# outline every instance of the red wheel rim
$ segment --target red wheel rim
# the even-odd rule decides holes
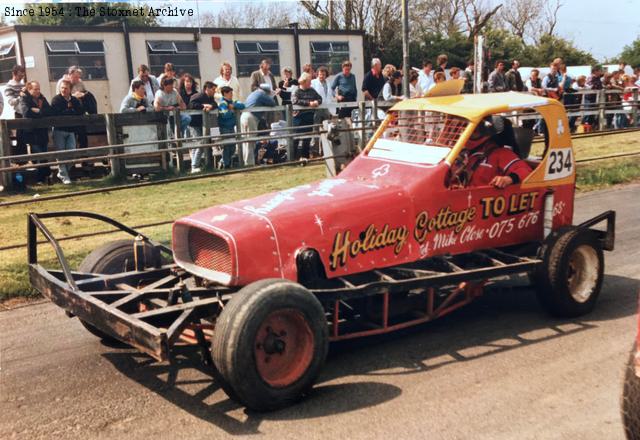
[[[294,309],[284,309],[273,312],[267,316],[260,326],[255,338],[254,352],[257,370],[262,379],[273,387],[285,387],[297,381],[307,370],[313,358],[314,348],[314,337],[310,327],[302,313]]]

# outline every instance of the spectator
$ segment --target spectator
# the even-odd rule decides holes
[[[261,84],[267,83],[271,86],[271,90],[276,90],[276,82],[274,77],[270,70],[271,64],[271,60],[265,58],[261,60],[260,66],[258,70],[254,71],[251,75],[250,79],[251,83],[251,92],[252,92],[259,88]]]
[[[384,77],[381,72],[382,67],[380,59],[374,57],[371,62],[371,69],[365,76],[362,85],[362,91],[363,91],[365,100],[373,100],[377,99],[385,83]]]
[[[243,96],[238,79],[232,75],[232,67],[230,63],[225,61],[221,64],[220,71],[220,76],[215,79],[214,82],[217,88],[216,96],[215,96],[218,101],[222,99],[221,91],[222,87],[228,86],[232,88],[233,92],[234,98],[240,101],[243,101]]]
[[[504,61],[499,60],[496,64],[495,70],[490,74],[488,79],[489,89],[489,93],[502,92],[507,90],[506,78],[504,73],[505,65]]]
[[[190,100],[192,96],[198,93],[198,85],[193,76],[189,73],[184,73],[181,78],[179,82],[179,93],[184,103],[188,107]]]
[[[506,90],[521,92],[525,90],[525,88],[519,70],[520,64],[518,60],[513,60],[511,68],[505,75],[506,83]]]
[[[448,56],[446,54],[442,54],[437,57],[437,61],[436,61],[438,66],[435,70],[435,72],[443,72],[445,75],[445,79],[450,79],[447,73]]]
[[[425,92],[430,89],[430,86],[434,83],[432,67],[433,65],[431,61],[425,60],[423,63],[423,68],[420,72],[418,82],[421,90]]]
[[[624,88],[621,79],[622,71],[617,70],[612,73],[605,76],[604,86],[607,91],[606,95],[607,109],[612,110],[618,110],[622,109],[622,98],[621,93],[614,93],[617,91],[623,92]],[[626,115],[620,113],[607,115],[607,125],[610,129],[613,124],[613,128],[626,128],[627,124]]]
[[[386,64],[382,70],[382,74],[385,79],[385,81],[388,81],[391,77],[393,73],[397,71],[396,67],[395,66],[391,64]]]
[[[248,96],[245,105],[246,110],[255,107],[276,107],[276,102],[272,96],[272,89],[269,83],[262,84]],[[253,132],[264,126],[266,129],[266,116],[264,112],[254,112],[246,111],[242,113],[240,120],[242,133]],[[254,151],[255,143],[243,142],[242,153],[245,165],[255,165],[255,156]],[[292,103],[295,104],[295,102],[292,98]]]
[[[593,66],[591,70],[591,75],[587,78],[586,85],[589,90],[602,90],[603,86],[602,81],[603,71],[601,66]],[[585,95],[584,99],[585,105],[585,109],[588,110],[593,109],[599,96],[595,93]],[[583,118],[583,123],[589,126],[595,126],[598,122],[598,117],[595,115],[588,115]]]
[[[634,91],[637,90],[637,86],[635,84],[635,79],[633,75],[626,75],[626,74],[622,77],[624,89],[623,102],[622,107],[627,113],[627,124],[631,123],[635,124],[637,122],[631,120],[631,116],[629,115],[632,111],[634,104]]]
[[[294,86],[299,85],[296,79],[292,77],[293,73],[291,67],[286,67],[282,69],[282,80],[278,82],[279,95],[282,101],[282,105],[286,105],[291,104],[291,97]]]
[[[397,101],[403,100],[404,98],[402,91],[402,74],[398,71],[394,71],[391,76],[385,84],[382,91],[383,100],[392,102]]]
[[[465,81],[462,91],[462,93],[469,94],[474,93],[475,74],[474,69],[474,60],[472,59],[467,62],[467,66],[464,72],[463,77]]]
[[[307,73],[312,76],[310,77],[313,79],[317,78],[316,77],[316,72],[312,65],[313,64],[308,63],[303,65],[302,70],[303,73]]]
[[[317,71],[317,77],[311,81],[311,87],[320,95],[322,103],[327,104],[334,102],[334,92],[327,80],[329,72],[326,66],[320,66]],[[326,120],[332,118],[329,109],[323,108],[315,111],[313,124],[321,124]],[[316,148],[317,142],[316,143],[317,138],[314,138],[313,143],[313,151],[320,150],[320,148]]]
[[[212,81],[206,81],[203,85],[203,91],[190,96],[188,108],[195,110],[200,110],[205,113],[207,113],[218,108],[215,98],[216,86]],[[196,148],[190,150],[191,166],[191,173],[196,173],[201,172],[200,164],[204,148]],[[190,129],[194,137],[202,137],[203,120],[201,115],[192,115],[191,120]],[[207,142],[203,140],[203,143]]]
[[[55,116],[77,116],[85,114],[81,101],[71,94],[72,86],[71,82],[67,80],[62,80],[59,84],[60,93],[53,98],[51,104],[51,114]],[[76,147],[76,136],[77,127],[53,127],[53,138],[57,151],[74,150]],[[59,168],[57,176],[66,186],[71,183],[69,172],[69,165],[65,164],[59,164]]]
[[[156,93],[160,88],[158,80],[155,76],[151,75],[148,66],[141,64],[138,68],[138,74],[131,82],[131,86],[133,86],[133,82],[137,80],[142,81],[145,87],[145,96],[150,103]]]
[[[573,87],[573,79],[568,73],[566,64],[560,64],[560,68],[561,80],[559,84],[559,89],[561,94],[562,102],[568,112],[576,111],[580,101],[580,96],[575,93],[576,91]],[[572,134],[575,131],[576,127],[577,116],[569,116],[569,127]]]
[[[355,75],[351,74],[352,65],[350,61],[346,60],[342,62],[342,72],[335,76],[330,88],[334,91],[336,100],[338,102],[355,102],[357,98],[357,89]],[[350,117],[352,108],[348,107],[341,107],[338,113],[338,117],[343,118]]]
[[[330,102],[334,101],[334,93],[327,80],[329,73],[328,69],[324,66],[320,66],[317,71],[317,78],[311,81],[311,87],[315,89],[322,98],[322,102],[326,104]]]
[[[26,75],[25,67],[20,65],[15,65],[12,70],[12,78],[7,83],[5,87],[4,94],[5,95],[7,104],[12,107],[16,118],[20,118],[21,116],[18,106],[21,98],[21,94],[25,86],[24,82]],[[3,111],[0,108],[0,113]]]
[[[234,99],[233,95],[234,91],[230,86],[223,86],[221,89],[222,99],[218,107],[218,124],[221,135],[232,134],[236,132],[236,116],[235,111],[244,109],[245,105]],[[236,148],[236,144],[225,144],[223,147],[222,162],[222,168],[229,169],[232,165],[232,157]],[[253,130],[257,129],[257,122],[255,126]],[[223,140],[231,140],[229,137]],[[246,113],[242,113],[243,117]]]
[[[24,118],[37,119],[51,115],[51,108],[47,100],[40,92],[40,84],[36,81],[31,81],[27,83],[26,92],[21,97],[18,104],[18,111]],[[36,128],[29,130],[23,130],[23,139],[25,143],[30,145],[30,154],[47,152],[49,137],[48,128]],[[44,184],[50,174],[49,166],[37,167],[37,184]],[[43,161],[36,159],[34,162],[38,163]],[[45,158],[44,162],[48,162]]]
[[[163,73],[158,77],[158,81],[161,87],[163,87],[164,79],[173,79],[173,85],[174,89],[178,88],[178,81],[174,67],[172,63],[165,63]]]
[[[71,92],[74,97],[80,100],[84,113],[91,114],[97,114],[97,102],[93,94],[86,89],[83,81],[82,80],[83,71],[77,65],[73,65],[68,69],[68,73],[64,75],[62,79],[58,81],[57,87],[58,91],[62,80],[68,80],[71,84]],[[76,128],[78,148],[84,148],[88,147],[88,139],[84,125]]]
[[[415,98],[422,97],[423,93],[420,85],[419,78],[419,74],[416,70],[411,70],[409,76],[410,98]]]
[[[172,111],[176,109],[185,110],[186,106],[179,93],[174,88],[175,82],[175,78],[165,77],[161,83],[162,88],[156,92],[153,105],[156,111]],[[181,113],[180,116],[181,126],[184,131],[191,121],[191,117],[189,115]],[[171,115],[169,125],[172,132],[174,127],[173,115]]]
[[[532,69],[529,78],[526,83],[527,90],[531,93],[538,96],[544,96],[544,90],[542,87],[542,81],[539,77],[539,69]]]
[[[434,75],[434,83],[432,84],[431,85],[429,90],[433,89],[437,84],[447,81],[445,73],[440,71],[441,72],[435,72]]]
[[[550,72],[546,75],[542,81],[542,87],[546,96],[553,99],[561,99],[561,94],[560,83],[558,77],[558,66],[554,62],[550,66]]]
[[[20,65],[15,65],[12,70],[12,78],[7,83],[5,87],[4,93],[7,103],[13,110],[14,114],[14,118],[21,118],[22,116],[18,108],[18,106],[24,86],[24,81],[26,76],[26,72],[24,67]],[[16,149],[11,152],[15,154],[22,154],[26,153],[26,143],[23,138],[23,130],[19,129],[16,132]],[[0,94],[0,115],[4,109],[4,102]]]
[[[292,104],[311,108],[308,110],[301,110],[294,112],[293,125],[297,127],[304,127],[297,130],[297,133],[307,133],[311,131],[312,127],[306,127],[313,124],[314,118],[314,109],[322,104],[322,98],[315,89],[311,88],[311,75],[304,72],[298,80],[299,86],[294,93],[292,99]],[[296,158],[309,158],[310,138],[302,139],[300,150],[296,149]]]
[[[635,78],[636,80],[634,84],[636,85],[634,86],[640,87],[640,67],[636,67],[634,71]]]
[[[145,83],[141,80],[134,80],[131,85],[131,93],[126,96],[121,103],[120,110],[121,113],[129,113],[140,112],[153,111],[153,107],[146,96],[146,90]]]
[[[450,79],[460,79],[460,68],[453,66],[449,71]]]

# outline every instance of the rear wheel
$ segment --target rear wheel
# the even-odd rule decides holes
[[[629,357],[626,368],[623,392],[622,401],[622,413],[623,423],[627,439],[632,440],[640,440],[640,377],[637,376],[635,357],[636,359],[636,344],[634,344]]]
[[[540,250],[543,263],[534,274],[537,296],[543,306],[553,315],[565,317],[575,317],[588,313],[593,310],[602,285],[604,270],[604,260],[602,248],[594,233],[587,229],[579,228],[566,228],[560,230],[547,240]]]
[[[124,239],[106,243],[92,251],[81,263],[78,268],[78,271],[82,272],[102,274],[108,275],[131,271],[135,270],[133,240]],[[81,324],[91,333],[106,342],[115,343],[120,341],[108,334],[98,329],[80,318]],[[145,256],[150,259],[152,246],[147,244],[145,247]]]
[[[251,409],[261,411],[273,410],[287,406],[303,397],[313,385],[325,360],[328,347],[328,330],[323,308],[315,296],[299,284],[279,279],[269,279],[250,284],[237,292],[225,307],[217,320],[212,343],[212,351],[214,363],[230,390],[230,397]]]

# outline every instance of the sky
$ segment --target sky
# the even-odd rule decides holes
[[[640,0],[616,0],[610,4],[602,0],[561,0],[562,6],[559,12],[557,31],[559,35],[573,41],[578,48],[589,51],[599,60],[616,56],[621,52],[624,46],[629,44],[640,36]],[[169,3],[173,6],[198,8],[201,13],[207,12],[218,13],[229,0],[210,0],[170,1],[146,1],[156,7]],[[276,2],[281,4],[283,8],[290,8],[294,10],[297,8],[295,0],[284,1],[280,0],[257,0],[253,2]],[[14,6],[21,6],[24,2],[0,1],[0,6]],[[532,0],[532,4],[540,4],[546,0]],[[234,0],[235,4],[252,0]],[[498,3],[494,0],[488,0],[493,3]]]

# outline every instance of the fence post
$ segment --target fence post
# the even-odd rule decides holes
[[[366,144],[365,142],[366,128],[366,122],[365,118],[366,112],[366,102],[362,100],[359,104],[359,112],[361,124],[361,130],[358,148],[361,152],[363,150]]]
[[[114,114],[105,113],[104,115],[106,128],[107,142],[110,145],[114,145],[119,144],[117,137],[117,131]],[[119,158],[111,158],[109,159],[111,170],[111,175],[117,178],[122,177],[124,173],[124,162]],[[120,152],[118,148],[114,148],[109,150],[109,154],[117,154]]]
[[[159,150],[165,150],[168,148],[167,137],[167,130],[168,118],[162,122],[156,123],[156,129],[158,142],[158,146]],[[164,152],[161,152],[160,157],[162,170],[166,172],[168,169],[168,153]],[[165,116],[168,113],[163,112]]]
[[[634,88],[633,91],[632,108],[631,106],[632,112],[632,118],[634,126],[639,126],[638,119],[638,109],[639,101],[638,103],[639,94],[639,90],[636,88]]]
[[[239,163],[239,167],[244,167],[243,147],[243,143],[239,141],[242,139],[241,130],[241,111],[237,110],[234,110],[236,121],[236,137],[235,135],[236,142],[235,147],[236,145],[236,151],[238,158]],[[226,139],[223,138],[223,141],[227,141],[231,140],[230,138]],[[249,135],[252,136],[254,135]]]
[[[6,120],[0,120],[0,157],[7,156],[11,155],[11,145],[10,132],[8,129]],[[6,190],[11,189],[12,183],[11,172],[2,172],[0,175],[0,185]],[[10,160],[1,160],[0,165],[4,168],[10,166]]]
[[[176,148],[182,148],[183,144],[182,140],[182,129],[180,117],[180,109],[173,109],[174,123],[175,130],[174,132],[174,136],[176,143]],[[182,149],[176,152],[176,169],[180,172],[184,170],[183,155]]]
[[[606,106],[606,97],[605,90],[601,89],[598,93],[599,120],[598,129],[601,131],[606,128],[606,112],[605,114]]]
[[[293,135],[293,119],[292,112],[293,114],[292,104],[286,104],[285,107],[285,121],[287,129],[286,132],[287,135]],[[296,146],[297,140],[291,137],[286,138],[287,144],[287,160],[291,161],[295,160]]]
[[[202,114],[202,120],[203,124],[202,131],[203,136],[210,136],[211,132],[211,119],[212,117],[211,112],[205,112],[203,109]],[[205,169],[211,169],[213,164],[212,155],[212,147],[208,146],[209,147],[204,148],[204,163]],[[205,144],[211,144],[211,138],[209,137],[199,142]]]

